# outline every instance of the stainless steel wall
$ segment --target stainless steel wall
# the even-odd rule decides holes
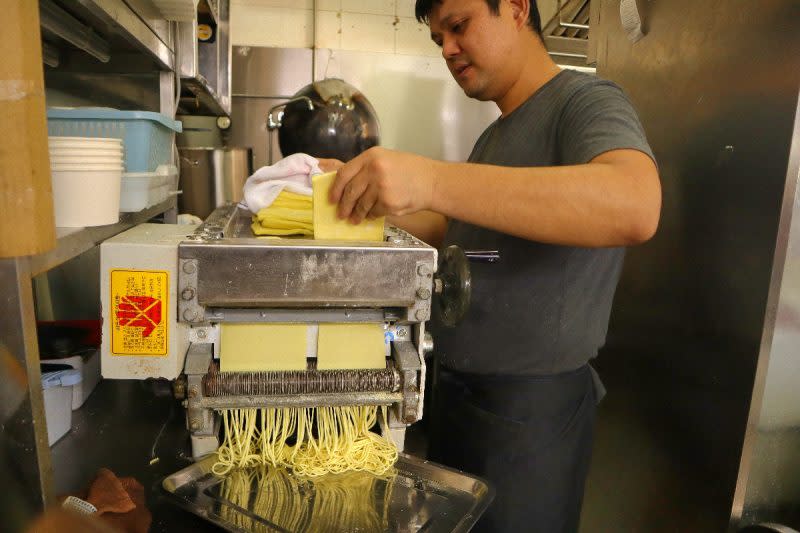
[[[741,461],[748,420],[753,427],[761,411],[761,396],[752,394],[764,383],[781,278],[795,276],[787,291],[797,291],[798,266],[783,267],[798,168],[790,159],[800,84],[800,3],[793,1],[680,0],[639,2],[647,36],[631,45],[620,26],[619,0],[599,0],[594,27],[599,75],[617,81],[628,91],[641,117],[660,166],[664,200],[660,231],[649,244],[630,250],[613,310],[608,342],[596,365],[609,386],[609,396],[601,407],[595,459],[587,493],[583,531],[724,531],[731,517],[738,524],[738,512],[732,509],[737,478],[744,483],[737,498],[744,507],[751,443]],[[800,361],[789,358],[788,341],[775,335],[783,371],[798,372]],[[786,293],[784,317],[796,309],[796,292]],[[748,521],[769,516],[777,500],[768,499],[763,513],[749,515]],[[759,487],[775,483],[781,468],[776,463]],[[788,324],[797,331],[797,317],[782,320],[779,312],[779,328]],[[797,432],[797,414],[785,419]],[[796,464],[800,450],[785,452]],[[760,463],[763,472],[765,448],[763,438]],[[780,404],[792,403],[784,394]]]

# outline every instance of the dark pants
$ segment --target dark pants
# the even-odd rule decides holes
[[[440,369],[435,386],[430,427],[430,460],[486,478],[496,489],[495,499],[473,531],[502,532],[571,533],[578,530],[585,481],[590,463],[596,407],[596,396],[591,369],[585,366],[577,370],[557,375],[528,377],[467,375]]]

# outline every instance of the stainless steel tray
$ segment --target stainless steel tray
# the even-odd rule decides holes
[[[469,531],[494,497],[494,490],[484,481],[476,477],[410,456],[401,454],[396,466],[396,474],[388,477],[359,472],[348,474],[324,476],[313,481],[294,477],[289,471],[278,469],[241,471],[221,477],[210,472],[217,457],[211,456],[179,471],[163,480],[162,486],[171,499],[181,507],[229,531],[246,532],[368,532],[376,531],[441,533]]]

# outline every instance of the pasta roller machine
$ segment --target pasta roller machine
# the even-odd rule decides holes
[[[437,250],[399,229],[387,225],[383,242],[324,241],[302,238],[255,238],[252,233],[250,212],[234,205],[217,208],[200,227],[144,224],[105,242],[100,248],[104,328],[101,369],[105,378],[129,379],[164,378],[172,380],[175,394],[184,404],[195,459],[216,451],[219,445],[219,410],[233,408],[347,405],[388,405],[387,432],[402,451],[406,427],[422,417],[425,388],[425,355],[434,344],[426,328],[437,292],[436,309],[446,323],[453,323],[466,311],[469,297],[469,270],[466,257],[458,249],[447,250],[448,264],[439,265]],[[220,371],[221,331],[233,324],[254,328],[267,324],[307,325],[309,342],[305,368],[290,370]],[[384,339],[381,368],[318,369],[314,343],[316,330],[326,324],[375,324],[382,328]]]

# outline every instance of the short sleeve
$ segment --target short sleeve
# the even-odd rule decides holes
[[[584,86],[577,90],[569,99],[562,114],[558,129],[559,148],[562,164],[580,164],[587,163],[602,153],[617,149],[633,149],[643,152],[656,162],[653,153],[647,141],[643,128],[631,103],[620,87],[611,82],[597,79],[595,82]]]

